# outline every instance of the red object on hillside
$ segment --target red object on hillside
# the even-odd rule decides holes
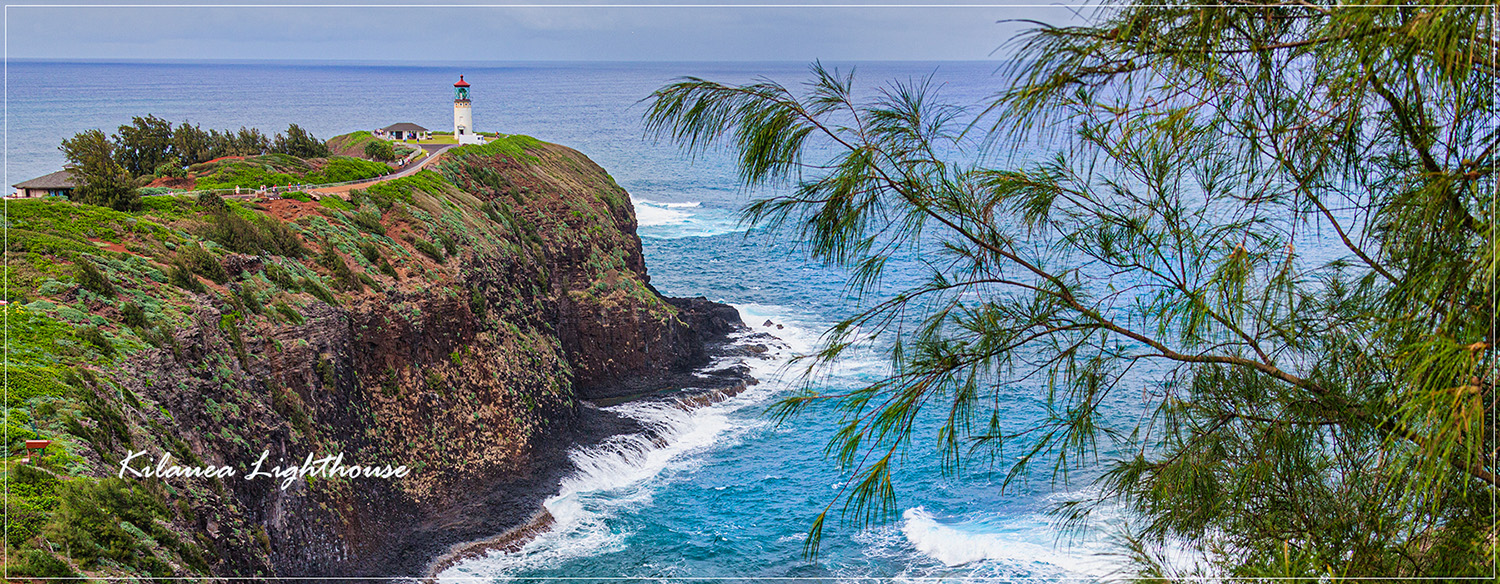
[[[25,448],[28,450],[43,449],[51,444],[51,440],[25,440]]]
[[[463,78],[462,74],[459,81],[454,84],[455,87],[468,87],[470,86]]]

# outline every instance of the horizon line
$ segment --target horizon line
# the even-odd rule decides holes
[[[791,63],[808,64],[816,62],[843,63],[910,63],[933,62],[956,63],[1001,63],[1013,60],[1005,58],[952,59],[936,58],[890,59],[698,59],[548,59],[544,58],[505,60],[431,60],[409,59],[336,59],[270,58],[214,58],[198,59],[164,58],[86,57],[24,57],[8,56],[5,62],[45,63],[142,64],[242,64],[265,63],[363,65],[372,66],[443,65],[472,65],[493,66],[498,63],[532,64],[536,63],[559,64],[586,64],[597,63],[630,64],[719,63]]]

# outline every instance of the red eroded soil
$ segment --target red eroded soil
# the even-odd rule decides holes
[[[120,244],[95,238],[88,238],[89,241],[98,245],[102,246],[102,248],[112,252],[125,253],[133,253]]]
[[[262,201],[258,204],[268,213],[285,221],[295,221],[302,217],[319,214],[321,207],[320,203],[314,202],[304,202],[293,199],[279,199],[277,200]]]
[[[169,177],[160,177],[145,185],[148,187],[163,187],[177,189],[192,189],[195,185],[195,179],[184,177],[179,178]]]

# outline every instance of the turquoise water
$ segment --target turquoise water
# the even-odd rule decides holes
[[[376,67],[344,65],[13,63],[8,68],[5,172],[8,185],[61,168],[56,144],[87,128],[112,129],[135,115],[154,114],[175,122],[188,119],[207,128],[254,126],[272,134],[295,122],[322,137],[409,120],[436,130],[451,127],[451,83],[462,73],[473,85],[473,111],[477,130],[527,134],[576,148],[600,163],[633,195],[652,283],[669,296],[704,296],[739,306],[747,322],[782,339],[771,359],[750,362],[763,383],[727,402],[689,413],[659,404],[631,403],[613,409],[654,426],[662,442],[631,436],[573,455],[580,468],[547,504],[558,525],[519,552],[468,561],[444,573],[445,578],[632,577],[652,578],[803,577],[851,579],[866,577],[1041,578],[1101,575],[1114,564],[1097,534],[1062,542],[1044,510],[1087,483],[1055,484],[1045,475],[1000,492],[1006,466],[972,468],[958,477],[941,475],[932,445],[935,422],[928,419],[897,473],[898,512],[889,521],[865,528],[830,519],[818,561],[803,558],[803,536],[817,513],[836,499],[847,477],[837,472],[823,450],[837,420],[836,412],[817,408],[778,427],[765,420],[764,408],[793,387],[784,360],[811,348],[824,327],[855,308],[840,271],[806,260],[785,236],[742,228],[734,212],[752,196],[736,186],[734,167],[723,151],[687,158],[673,146],[642,139],[639,103],[651,90],[682,74],[739,82],[763,75],[792,85],[806,79],[804,63],[666,64],[526,64],[498,67]],[[950,100],[973,104],[998,89],[994,63],[859,63],[864,82],[933,76]],[[825,390],[852,387],[882,375],[880,356],[866,353],[845,363],[821,383]],[[1038,416],[1041,389],[1036,383],[1006,388],[1007,423],[1018,427]],[[887,290],[910,284],[921,276],[912,257],[893,258]]]
[[[1001,472],[944,477],[930,451],[915,447],[897,475],[900,515],[887,523],[858,530],[848,523],[829,522],[818,561],[808,562],[802,555],[805,533],[816,513],[836,499],[847,478],[833,470],[822,449],[833,430],[834,412],[816,409],[780,427],[763,418],[764,407],[790,385],[774,360],[751,363],[764,383],[730,401],[686,414],[670,405],[650,402],[620,405],[610,409],[646,422],[667,438],[665,446],[632,436],[573,454],[581,470],[545,505],[558,522],[553,530],[516,553],[469,561],[443,573],[446,582],[468,577],[618,577],[712,579],[725,576],[763,578],[949,578],[959,581],[994,578],[1050,578],[1103,575],[1112,564],[1098,554],[1109,551],[1094,537],[1070,546],[1057,546],[1057,533],[1042,510],[1059,496],[1045,482],[1000,494]],[[747,321],[784,339],[778,358],[809,349],[822,322],[817,314],[783,306],[740,304]],[[876,378],[885,367],[872,356],[844,364],[823,387],[834,390]],[[758,326],[766,320],[785,324],[785,329]]]

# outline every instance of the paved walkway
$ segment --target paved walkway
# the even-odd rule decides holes
[[[328,187],[306,189],[304,192],[322,195],[327,194],[340,194],[347,193],[350,189],[365,188],[375,184],[412,175],[440,157],[442,153],[457,145],[451,144],[435,144],[433,145],[418,145],[427,152],[427,156],[423,158],[416,164],[395,173],[372,179],[368,181],[351,184]]]

